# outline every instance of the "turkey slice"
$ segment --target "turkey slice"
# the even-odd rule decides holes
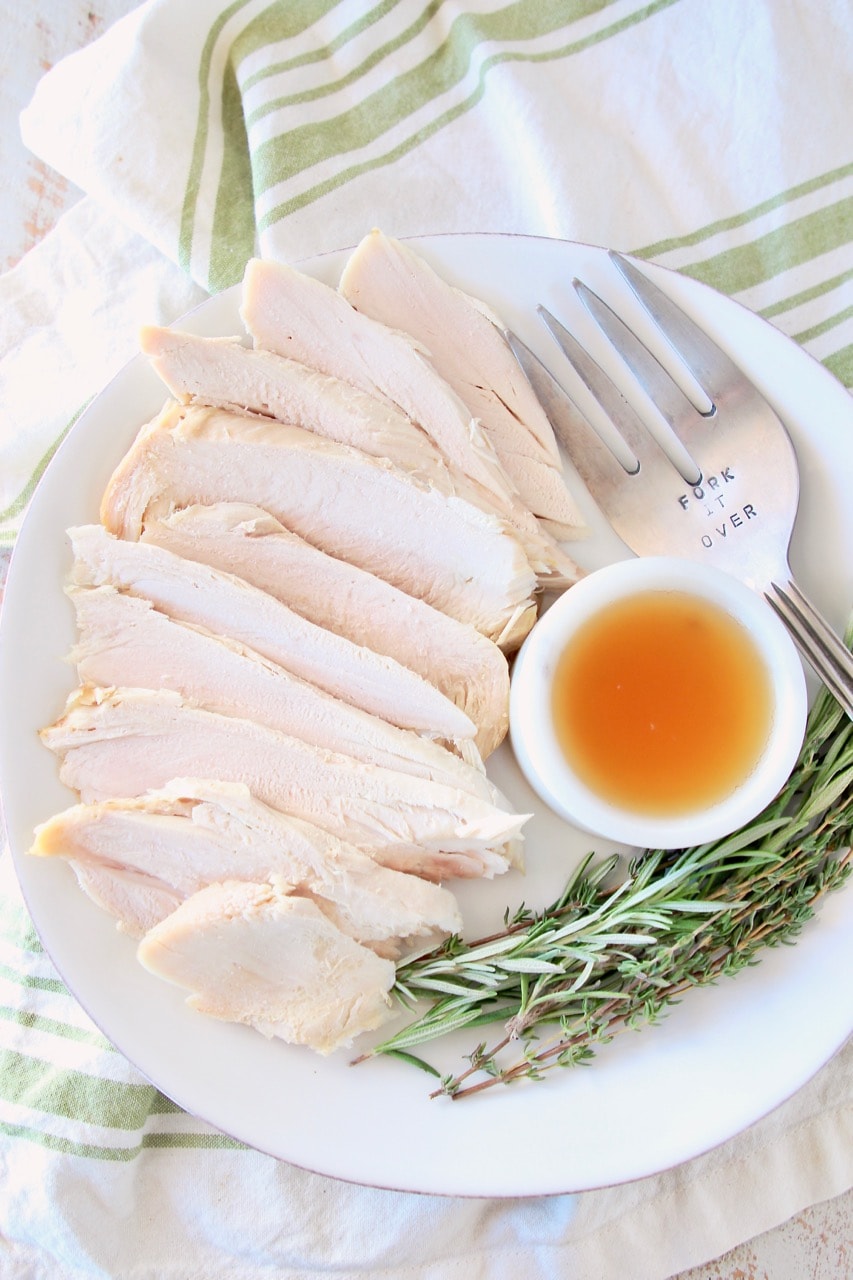
[[[435,741],[393,725],[319,689],[244,646],[202,628],[179,623],[158,610],[149,601],[106,587],[70,589],[69,594],[76,610],[79,638],[70,655],[82,684],[175,690],[187,701],[212,710],[249,719],[321,747],[347,754],[357,759],[444,782],[490,799],[496,795],[482,768],[464,760]]]
[[[61,758],[60,778],[87,803],[114,798],[131,798],[164,786],[175,778],[202,777],[243,784],[265,804],[317,824],[387,865],[438,880],[455,876],[473,877],[498,875],[519,858],[521,828],[529,815],[515,815],[495,803],[454,787],[353,759],[348,755],[321,749],[254,722],[197,708],[168,691],[82,688],[70,696],[64,716],[40,733],[44,744]]]
[[[179,621],[196,625],[246,646],[300,678],[395,725],[450,740],[473,737],[475,727],[468,717],[436,688],[405,667],[314,624],[264,592],[237,577],[149,544],[116,539],[98,524],[69,529],[74,558],[71,581],[78,586],[112,586],[151,601],[159,611]]]
[[[364,238],[349,259],[339,285],[341,294],[363,314],[410,335],[427,355],[430,363],[462,400],[472,417],[477,418],[527,507],[559,538],[576,537],[586,532],[583,519],[564,481],[562,460],[551,424],[502,334],[500,322],[479,303],[443,280],[417,252],[376,229]]]
[[[496,645],[470,625],[462,623],[366,571],[326,554],[290,531],[268,513],[250,504],[221,503],[210,506],[195,505],[146,522],[141,538],[176,554],[230,572],[272,595],[314,623],[409,667],[438,688],[470,717],[477,729],[476,742],[483,758],[496,748],[507,734],[509,675],[506,658]]]
[[[350,1044],[357,1035],[377,1027],[393,1015],[388,993],[395,979],[395,965],[341,932],[311,900],[290,894],[286,885],[228,882],[212,885],[193,895],[144,937],[137,948],[138,959],[151,973],[192,992],[186,1003],[198,1011],[222,1020],[250,1025],[266,1036],[313,1048],[324,1055]]]
[[[485,507],[512,522],[535,571],[552,587],[570,585],[580,575],[576,565],[539,524],[523,502],[481,427],[456,393],[432,368],[417,345],[408,337],[358,312],[333,288],[285,264],[257,258],[249,261],[244,275],[241,317],[256,346],[304,363],[396,406],[426,432],[451,465],[478,487]]]
[[[260,348],[247,347],[236,337],[202,337],[170,328],[146,326],[141,332],[141,346],[158,374],[176,400],[267,416],[286,424],[301,426],[321,436],[360,449],[372,456],[390,459],[393,463],[450,493],[457,492],[470,499],[472,486],[461,483],[450,471],[446,460],[427,435],[393,405],[302,363]]]
[[[215,409],[172,405],[143,429],[110,480],[100,509],[104,526],[125,539],[138,539],[146,519],[175,507],[230,501],[252,502],[275,516],[282,524],[331,555],[364,568],[509,647],[518,644],[534,622],[536,580],[519,541],[506,523],[460,499],[421,483],[392,464],[319,437],[307,430]]]
[[[132,937],[141,938],[149,929],[176,909],[184,899],[181,895],[154,877],[105,862],[97,862],[87,858],[78,860],[64,854],[63,848],[39,849],[33,847],[29,852],[39,854],[56,853],[67,857],[80,887],[95,904],[115,918],[119,929]]]
[[[292,892],[311,898],[335,925],[349,936],[395,959],[403,951],[430,949],[448,934],[460,931],[462,922],[452,893],[418,877],[385,867],[318,826],[275,811],[252,796],[244,786],[200,779],[181,779],[138,798],[74,805],[37,827],[30,854],[68,858],[87,893],[116,917],[125,931],[139,936],[176,908],[179,902],[209,884],[226,880],[268,881],[275,876],[289,883]]]

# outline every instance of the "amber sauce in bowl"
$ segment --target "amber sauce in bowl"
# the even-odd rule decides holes
[[[611,802],[645,813],[681,813],[723,799],[753,770],[770,730],[772,704],[770,676],[747,630],[720,607],[686,592],[651,591],[621,599],[602,609],[578,630],[561,654],[553,678],[552,709],[557,738],[571,766],[589,786]]]
[[[533,787],[549,806],[580,827],[632,844],[670,848],[701,843],[737,829],[767,805],[789,776],[802,743],[807,708],[803,668],[792,642],[766,601],[721,571],[670,558],[656,557],[610,565],[570,588],[539,620],[516,658],[511,684],[510,735],[518,762]]]

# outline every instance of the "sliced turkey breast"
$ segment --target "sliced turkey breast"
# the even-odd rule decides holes
[[[213,409],[171,405],[142,431],[112,476],[101,506],[103,525],[126,540],[139,538],[145,520],[175,507],[231,501],[252,502],[275,516],[281,523],[327,553],[365,569],[480,631],[507,648],[518,644],[534,621],[536,580],[519,541],[505,522],[417,480],[389,463],[319,437],[303,429]]]
[[[475,483],[443,455],[426,432],[390,402],[304,364],[260,347],[248,348],[237,338],[199,336],[167,328],[148,326],[141,331],[141,346],[167,387],[181,403],[215,407],[272,418],[284,424],[300,426],[320,436],[356,448],[373,457],[382,458],[449,495],[455,495],[488,512],[500,511]]]
[[[155,608],[150,601],[120,592],[112,587],[73,588],[68,592],[76,610],[79,638],[70,655],[82,684],[175,690],[187,701],[224,714],[233,714],[298,737],[318,747],[338,751],[358,759],[441,781],[492,799],[495,793],[481,766],[465,760],[433,740],[395,726],[319,689],[243,646],[201,628],[177,622]]]
[[[525,504],[559,538],[570,538],[586,532],[583,519],[563,480],[563,465],[553,429],[502,334],[500,323],[484,306],[444,281],[418,253],[376,229],[364,238],[349,259],[340,280],[339,291],[358,311],[411,336],[426,353],[430,363],[462,400],[472,417],[478,420]]]
[[[552,586],[570,585],[580,575],[576,565],[538,523],[521,499],[479,424],[449,385],[432,368],[417,345],[408,337],[356,311],[345,298],[329,286],[283,263],[254,259],[248,263],[244,277],[241,316],[257,347],[267,349],[315,368],[395,405],[426,432],[448,461],[479,488],[484,507],[512,522],[535,571]]]
[[[61,758],[60,778],[88,803],[115,798],[130,798],[164,786],[175,778],[202,777],[243,784],[265,804],[317,824],[387,865],[437,880],[455,876],[489,876],[506,871],[509,860],[518,861],[520,832],[528,815],[517,815],[466,791],[328,751],[247,720],[194,707],[168,691],[83,688],[70,697],[64,717],[41,733],[44,744]]]
[[[438,688],[470,717],[477,729],[476,744],[485,758],[507,735],[509,676],[506,658],[496,645],[470,625],[462,623],[366,571],[326,554],[290,531],[261,508],[249,504],[221,503],[210,506],[195,505],[146,522],[141,538],[176,554],[229,572],[274,596],[312,622],[409,667]]]
[[[183,900],[183,896],[164,884],[157,878],[121,866],[69,858],[70,863],[80,887],[94,903],[116,919],[118,929],[132,937],[139,938],[178,907]],[[62,853],[60,849],[43,851]],[[42,852],[31,848],[30,852]]]
[[[88,525],[68,530],[75,558],[71,576],[74,586],[111,586],[151,601],[162,614],[230,639],[327,692],[398,726],[448,740],[471,738],[475,729],[469,718],[436,688],[407,668],[310,622],[266,593],[235,576],[182,557],[157,546],[114,538],[100,525]]]
[[[265,1035],[312,1048],[324,1055],[351,1043],[362,1032],[376,1028],[393,1015],[388,994],[395,979],[395,965],[341,932],[311,900],[290,894],[286,885],[228,882],[201,889],[141,939],[136,955],[148,971],[193,993],[186,1002],[198,1011],[219,1019],[250,1025]]]
[[[396,465],[449,492],[460,492],[459,482],[448,470],[447,461],[427,435],[393,405],[306,365],[261,348],[246,347],[238,338],[202,337],[168,328],[146,326],[141,332],[141,349],[150,357],[152,365],[176,400],[267,416],[283,423],[300,426],[328,439],[358,448],[372,456],[391,459]],[[461,485],[461,496],[470,497],[470,485]]]
[[[291,886],[291,892],[310,898],[344,933],[394,959],[404,951],[430,949],[448,934],[461,930],[461,917],[451,892],[418,877],[387,868],[323,829],[272,809],[252,796],[244,786],[197,779],[179,779],[162,789],[137,798],[73,806],[36,828],[31,855],[63,857],[71,862],[85,891],[116,917],[124,931],[140,936],[173,911],[179,902],[209,884],[226,880],[266,882],[277,876]]]

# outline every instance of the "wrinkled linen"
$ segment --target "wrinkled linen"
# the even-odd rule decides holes
[[[853,37],[846,0],[668,0],[548,5],[536,0],[377,4],[327,0],[150,0],[45,76],[21,121],[25,144],[84,193],[47,239],[0,281],[0,541],[11,546],[35,485],[62,436],[87,403],[135,351],[141,323],[167,323],[239,277],[254,253],[291,261],[356,243],[373,224],[394,236],[460,231],[495,231],[568,238],[617,247],[692,275],[757,311],[790,335],[848,387],[853,383],[853,176],[847,104]],[[112,1048],[62,986],[25,913],[7,851],[0,861],[0,1168],[0,1260],[9,1277],[319,1275],[426,1280],[567,1276],[658,1280],[703,1262],[853,1183],[852,1053],[849,1045],[788,1103],[722,1147],[667,1173],[621,1187],[533,1200],[484,1201],[417,1196],[341,1184],[248,1150],[165,1100]]]

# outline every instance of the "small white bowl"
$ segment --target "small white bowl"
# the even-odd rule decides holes
[[[510,701],[510,737],[518,764],[536,792],[554,812],[586,831],[629,845],[670,849],[694,846],[723,837],[749,822],[774,798],[789,777],[802,746],[807,716],[807,691],[802,663],[789,635],[769,605],[752,590],[721,570],[672,557],[647,557],[623,560],[592,573],[565,592],[538,620],[517,655],[512,674]],[[746,628],[768,673],[770,684],[770,722],[765,744],[752,770],[722,798],[687,812],[654,814],[635,811],[608,801],[578,777],[558,740],[552,709],[553,682],[558,661],[577,629],[614,601],[653,591],[686,593],[718,607]],[[714,707],[697,708],[697,715],[713,716]]]

